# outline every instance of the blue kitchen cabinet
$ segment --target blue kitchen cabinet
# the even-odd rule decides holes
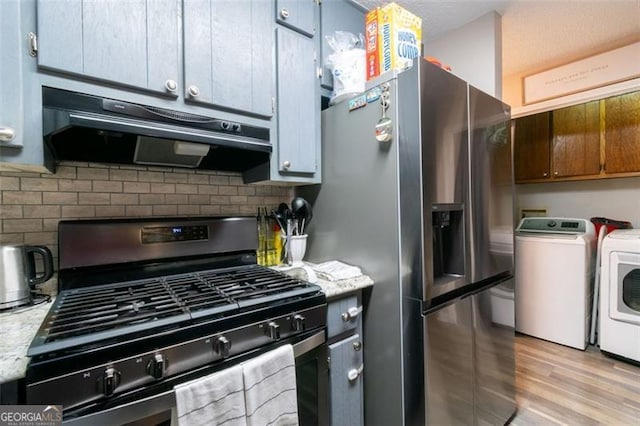
[[[271,128],[271,140],[274,147],[270,163],[245,173],[245,179],[250,182],[267,180],[277,182],[296,184],[311,184],[320,183],[321,177],[320,106],[320,83],[319,38],[313,35],[314,31],[304,31],[299,28],[319,28],[319,4],[312,0],[299,0],[291,2],[277,1],[276,13],[285,7],[291,16],[305,16],[298,24],[288,20],[285,25],[278,16],[273,21],[275,28],[275,71],[276,95],[275,102],[276,112]],[[303,25],[309,17],[313,17],[313,24]]]
[[[360,426],[364,424],[363,411],[363,377],[364,369],[362,331],[362,302],[361,291],[353,294],[328,301],[327,322],[329,365],[329,396],[331,424],[337,426]]]
[[[278,172],[282,174],[291,173],[304,174],[312,176],[319,172],[319,153],[317,149],[319,145],[320,133],[319,81],[317,71],[315,41],[285,28],[281,27],[276,29],[277,47],[276,51],[277,59],[277,107],[278,111],[277,128],[277,162]]]
[[[37,4],[38,36],[39,49],[38,64],[41,69],[61,72],[177,97],[180,83],[180,23],[181,2],[177,0],[129,0],[125,3],[117,0],[90,1],[85,0],[39,0]]]
[[[21,72],[22,53],[21,51],[22,45],[20,41],[22,33],[19,19],[14,19],[19,17],[19,4],[15,2],[0,2],[0,14],[3,18],[2,30],[0,34],[0,49],[3,59],[0,63],[0,91],[2,95],[2,102],[0,102],[0,147],[21,149],[24,144],[23,124],[22,119],[24,106],[22,89],[24,76]]]
[[[303,34],[310,37],[314,37],[316,33],[316,22],[315,11],[316,7],[320,2],[320,0],[276,0],[276,19],[277,23],[290,28]]]
[[[0,28],[0,51],[2,55],[0,66],[0,170],[23,170],[37,172],[46,172],[45,163],[51,163],[51,157],[47,155],[42,145],[42,127],[39,100],[39,88],[35,83],[37,75],[36,59],[31,54],[33,46],[29,42],[29,35],[35,31],[35,23],[34,2],[24,0],[22,1],[0,1],[0,14],[2,21]]]
[[[325,65],[326,59],[333,51],[326,40],[326,36],[331,36],[337,31],[346,31],[355,34],[365,34],[365,17],[367,10],[362,6],[351,0],[323,0],[321,7],[321,23],[320,27],[322,68],[322,82],[323,96],[329,97],[333,88],[333,78],[331,72]]]
[[[276,36],[276,64],[277,118],[272,133],[276,142],[271,162],[271,180],[298,183],[319,183],[321,178],[320,121],[320,84],[319,39],[315,34],[315,30],[319,25],[320,12],[318,2],[311,0],[299,1],[287,1],[277,0],[277,11],[280,18],[283,7],[290,13],[285,23],[277,18]]]
[[[56,1],[38,0],[38,64],[41,69],[99,81],[103,84],[139,89],[208,107],[260,117],[271,117],[274,109],[273,66],[273,25],[270,15],[272,1],[192,0],[129,0],[125,3],[117,0],[90,1],[86,0],[62,0]],[[187,110],[180,101],[169,107],[178,110]]]
[[[77,0],[22,0],[2,3],[2,17],[17,15],[0,28],[3,52],[20,57],[20,61],[3,61],[1,65],[3,97],[0,127],[11,127],[17,134],[10,143],[24,147],[3,147],[1,163],[33,164],[44,172],[52,159],[42,141],[42,87],[46,86],[145,105],[270,127],[273,150],[270,163],[257,170],[244,173],[245,182],[270,181],[291,184],[320,183],[320,71],[319,38],[315,31],[320,25],[320,5],[313,0],[296,2],[286,6],[298,16],[313,17],[311,26],[293,21],[281,25],[274,15],[276,0],[233,1],[229,0],[133,0],[126,2]],[[30,56],[26,35],[32,32],[37,41],[37,52]],[[20,127],[30,133],[29,144],[21,143]],[[30,25],[17,27],[21,19]]]
[[[274,109],[273,69],[274,65],[273,52],[274,39],[273,32],[274,25],[271,18],[272,2],[261,0],[242,1],[230,0],[190,0],[184,2],[184,46],[185,100],[212,105],[227,109],[249,113],[264,117],[272,117]]]

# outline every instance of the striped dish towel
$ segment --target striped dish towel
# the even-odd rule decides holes
[[[228,426],[246,426],[246,417],[244,396],[243,373],[243,365],[238,365],[195,380],[175,386],[177,424],[183,426],[217,425]]]
[[[243,363],[243,369],[247,426],[270,426],[274,425],[281,426],[298,425],[296,378],[293,347],[288,344]]]

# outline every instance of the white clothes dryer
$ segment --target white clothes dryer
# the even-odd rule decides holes
[[[640,229],[622,229],[613,231],[604,238],[602,245],[601,281],[600,296],[600,327],[599,338],[601,351],[640,362]]]
[[[588,344],[594,277],[596,238],[594,225],[586,219],[536,217],[523,218],[516,229],[515,272],[515,301],[516,331],[536,337],[579,349],[584,350]]]

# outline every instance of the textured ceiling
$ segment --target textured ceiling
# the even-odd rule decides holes
[[[527,74],[562,64],[640,40],[640,0],[501,0],[493,1],[471,0],[464,1],[452,0],[396,0],[396,2],[423,19],[423,38],[426,45],[429,40],[445,37],[447,32],[460,27],[493,10],[502,14],[503,76]],[[383,0],[355,0],[368,9],[389,3]]]

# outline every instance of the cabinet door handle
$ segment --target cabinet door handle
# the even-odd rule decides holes
[[[30,56],[35,57],[37,56],[38,48],[37,39],[37,35],[33,32],[29,32],[28,34],[29,46],[29,52]]]
[[[345,312],[341,314],[341,317],[344,322],[348,322],[356,318],[362,311],[362,306],[358,306],[360,307],[352,307],[350,308]]]
[[[8,143],[12,141],[15,137],[15,130],[9,127],[0,127],[0,143]]]
[[[177,89],[177,82],[171,79],[167,79],[165,83],[165,88],[170,92],[175,92]]]
[[[559,174],[560,173],[556,171],[555,173],[554,171],[554,176],[558,176]]]
[[[353,347],[355,351],[360,351],[362,348],[362,343],[361,341],[357,341],[353,343]]]
[[[190,96],[195,97],[199,96],[200,92],[198,87],[194,85],[190,85],[188,89],[188,92]]]
[[[543,177],[548,177],[548,173],[546,172],[544,172],[543,175]]]
[[[282,165],[283,169],[288,170],[291,166],[291,162],[287,160],[285,161],[284,161]]]
[[[364,367],[364,364],[361,364],[357,369],[353,369],[349,370],[347,374],[349,382],[353,382],[356,380],[362,375]]]
[[[290,15],[288,9],[284,8],[282,8],[280,12],[280,16],[284,19],[287,19]]]

